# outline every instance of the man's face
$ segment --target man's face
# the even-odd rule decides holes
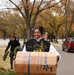
[[[42,37],[42,35],[38,29],[35,29],[34,34],[33,34],[35,39],[40,39],[38,38]]]
[[[12,37],[11,40],[14,41],[16,39]]]

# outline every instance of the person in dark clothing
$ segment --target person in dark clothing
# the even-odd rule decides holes
[[[34,38],[30,40],[26,43],[26,50],[29,51],[33,51],[44,52],[48,52],[50,47],[50,43],[47,41],[43,39],[43,34],[45,33],[45,29],[41,26],[39,26],[35,28],[33,32],[33,34]]]
[[[13,63],[14,51],[15,47],[20,46],[20,43],[17,41],[15,36],[12,36],[9,42],[8,41],[8,45],[5,51],[6,52],[10,47],[10,61],[11,69],[13,69]]]
[[[45,39],[40,39],[42,40],[38,41],[33,38],[34,39],[29,40],[26,45],[26,50],[29,51],[34,52],[32,51],[41,52],[49,52],[50,44],[49,42],[44,40]]]
[[[33,39],[30,39],[26,44],[26,51],[33,52],[33,51],[36,52],[56,52],[57,54],[57,59],[58,61],[61,57],[59,53],[57,51],[52,45],[50,42],[46,41],[43,37],[45,33],[45,29],[41,26],[39,26],[35,28],[33,32],[33,37],[34,35]]]

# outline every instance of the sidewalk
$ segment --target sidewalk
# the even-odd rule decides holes
[[[0,39],[0,46],[7,46],[8,45],[9,39],[3,40],[4,39]],[[52,42],[50,43],[57,45],[62,45],[62,40],[60,39],[58,39],[58,43]],[[19,41],[22,46],[23,42],[24,41],[19,40],[21,41]]]
[[[52,42],[50,42],[54,45],[62,46],[62,42],[63,43],[61,39],[58,39],[58,43]]]
[[[8,45],[9,39],[4,39],[6,40],[0,39],[0,46],[7,46]],[[23,42],[24,41],[19,41],[22,46]]]
[[[4,39],[0,39],[0,46],[7,46],[9,39],[3,40]]]

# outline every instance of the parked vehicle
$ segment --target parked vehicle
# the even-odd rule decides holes
[[[68,37],[70,38],[66,38],[62,45],[62,51],[67,51],[68,52],[72,50],[74,51],[74,37]]]

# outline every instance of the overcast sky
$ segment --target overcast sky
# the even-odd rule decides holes
[[[0,9],[4,8],[9,5],[7,5],[8,3],[8,1],[6,0],[0,0]]]
[[[8,7],[11,7],[10,2],[7,0],[0,0],[0,9]],[[20,0],[14,0],[15,2]],[[11,4],[13,5],[12,2]]]
[[[11,5],[10,6],[8,2],[10,1],[7,0],[0,0],[0,9],[12,6]],[[50,0],[45,0],[48,1]],[[13,0],[15,1],[17,1],[15,0]],[[34,0],[30,0],[32,1]],[[60,0],[56,0],[58,1]],[[20,0],[17,0],[18,1]],[[38,1],[39,0],[37,0],[37,1]],[[12,3],[11,2],[11,4],[12,4]]]

